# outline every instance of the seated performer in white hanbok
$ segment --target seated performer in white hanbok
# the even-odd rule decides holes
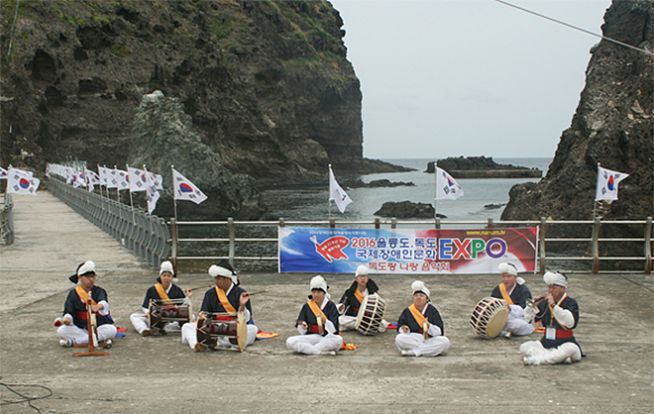
[[[96,314],[97,332],[97,340],[102,347],[111,348],[112,340],[116,335],[117,331],[109,312],[108,296],[104,289],[95,285],[95,264],[91,261],[86,261],[78,266],[75,274],[69,277],[70,281],[78,285],[69,291],[65,303],[63,317],[55,319],[55,324],[58,328],[57,333],[60,338],[60,346],[69,347],[74,345],[87,344],[89,339],[87,301],[91,298],[91,311]]]
[[[165,261],[161,263],[159,274],[154,285],[148,288],[146,292],[141,311],[130,314],[130,319],[136,331],[143,336],[148,336],[151,334],[148,315],[150,300],[188,299],[192,296],[192,291],[188,290],[185,292],[173,282],[176,282],[174,269],[171,261]],[[164,331],[168,333],[177,332],[181,330],[179,322],[175,321],[166,323],[163,327]]]
[[[567,290],[568,280],[564,274],[557,272],[546,272],[543,279],[548,286],[548,293],[536,298],[533,304],[525,309],[526,318],[534,318],[542,323],[545,333],[540,341],[531,341],[523,343],[519,348],[523,356],[523,364],[530,365],[568,363],[580,361],[583,354],[581,348],[575,338],[573,330],[577,325],[579,320],[579,308],[576,300],[568,296]]]
[[[226,313],[232,315],[236,315],[238,310],[244,312],[245,320],[248,321],[246,346],[251,345],[256,340],[256,336],[258,329],[252,318],[252,313],[250,297],[248,293],[238,285],[238,279],[236,273],[229,264],[228,262],[224,261],[216,265],[212,265],[208,271],[209,275],[215,278],[215,287],[210,288],[205,294],[201,307],[201,314],[212,313]],[[192,323],[187,323],[182,326],[182,343],[188,344],[190,348],[196,351],[205,351],[207,347],[197,342],[197,322]],[[218,346],[222,348],[235,348],[228,338],[218,339]]]
[[[525,283],[524,279],[518,276],[517,268],[512,263],[504,262],[497,267],[501,274],[501,283],[492,290],[491,297],[502,299],[509,305],[509,312],[507,322],[500,334],[506,337],[515,336],[522,336],[531,334],[534,330],[534,326],[524,319],[524,310],[527,305],[527,300],[532,297],[531,293]]]
[[[395,339],[396,346],[403,356],[436,356],[448,350],[450,346],[449,338],[443,336],[444,332],[443,323],[439,313],[435,306],[430,303],[430,291],[422,281],[414,281],[411,286],[413,297],[413,304],[403,310],[398,320],[398,333]]]
[[[380,291],[377,285],[368,275],[369,267],[361,265],[356,269],[355,276],[355,280],[351,285],[344,293],[337,308],[341,315],[339,318],[339,326],[341,331],[355,330],[355,324],[360,307],[366,296],[371,295]],[[385,332],[387,328],[388,322],[382,319],[381,323],[379,326],[379,332]]]
[[[309,300],[302,307],[296,323],[297,329],[300,335],[289,337],[286,342],[288,348],[298,353],[311,355],[326,354],[335,355],[343,343],[343,339],[339,334],[339,327],[338,312],[336,306],[327,296],[328,285],[322,276],[318,275],[311,279]]]

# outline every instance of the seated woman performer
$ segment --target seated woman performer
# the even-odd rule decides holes
[[[227,261],[222,261],[217,265],[212,265],[208,271],[209,275],[215,279],[215,286],[211,288],[205,293],[201,308],[200,316],[206,316],[206,313],[228,313],[232,315],[236,315],[238,310],[244,312],[245,320],[248,321],[246,346],[251,345],[256,340],[256,336],[258,329],[252,319],[252,312],[249,294],[242,288],[238,284],[238,279],[236,273]],[[182,343],[188,344],[190,348],[196,351],[204,351],[208,348],[202,344],[197,342],[197,322],[184,324],[182,327]],[[234,348],[228,338],[220,338],[217,344],[222,348]]]
[[[377,293],[379,289],[377,285],[368,275],[369,270],[367,266],[361,265],[356,269],[355,276],[355,280],[351,285],[344,293],[337,307],[340,314],[339,319],[339,323],[341,331],[355,330],[355,324],[360,307],[366,296]],[[387,327],[388,322],[383,319],[379,327],[379,332],[385,332]]]
[[[422,281],[414,281],[411,286],[413,297],[413,304],[403,310],[398,320],[398,334],[395,339],[396,346],[403,356],[436,356],[448,350],[450,346],[449,338],[443,336],[444,330],[442,320],[438,311],[430,302],[430,291]]]
[[[497,267],[501,274],[501,282],[495,287],[491,293],[491,297],[502,299],[507,302],[509,309],[508,319],[506,324],[500,334],[506,337],[514,336],[522,336],[531,334],[534,330],[534,326],[524,319],[524,310],[527,305],[527,300],[532,297],[531,293],[525,283],[524,279],[518,276],[517,268],[512,263],[504,262]]]
[[[326,281],[322,276],[318,275],[311,279],[309,300],[301,308],[296,324],[297,329],[300,335],[289,337],[286,342],[286,347],[298,353],[310,355],[328,354],[335,355],[344,341],[339,335],[339,315],[335,304],[329,300],[327,292],[328,288]]]
[[[94,261],[86,261],[78,266],[75,274],[69,277],[70,281],[78,285],[69,291],[64,306],[63,317],[55,319],[55,326],[58,326],[57,333],[60,338],[60,345],[64,347],[72,347],[73,345],[88,344],[89,334],[87,329],[88,325],[87,321],[89,317],[87,310],[87,302],[90,297],[92,302],[91,309],[96,314],[97,330],[97,338],[99,345],[105,348],[111,348],[112,340],[116,335],[117,331],[110,314],[107,292],[102,288],[95,285],[96,274]]]
[[[185,299],[190,299],[192,294],[192,290],[187,290],[185,294],[180,287],[173,283],[177,281],[175,277],[175,272],[171,261],[165,261],[161,263],[159,274],[154,285],[148,288],[146,292],[141,311],[130,314],[130,319],[136,331],[143,336],[149,336],[151,333],[148,315],[150,300]],[[164,325],[164,331],[168,333],[179,332],[181,328],[178,322],[169,322]]]

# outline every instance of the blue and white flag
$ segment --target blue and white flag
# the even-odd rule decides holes
[[[174,191],[174,200],[187,200],[199,204],[206,200],[207,196],[195,185],[189,180],[176,170],[172,168]]]
[[[464,192],[462,186],[458,184],[450,174],[444,170],[437,166],[435,171],[436,177],[436,200],[448,199],[455,200],[463,196]]]
[[[595,201],[606,200],[618,200],[618,184],[623,180],[629,176],[629,174],[624,173],[603,168],[598,165],[598,171],[597,180]]]
[[[10,167],[8,171],[7,193],[24,194],[35,195],[40,183],[38,178],[33,177],[33,173]]]

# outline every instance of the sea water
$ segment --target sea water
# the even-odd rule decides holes
[[[391,173],[368,174],[359,177],[365,182],[383,179],[394,181],[412,181],[416,186],[361,188],[345,189],[352,201],[344,213],[340,213],[332,201],[331,206],[331,215],[338,220],[374,220],[374,214],[385,202],[392,201],[396,202],[405,201],[428,203],[434,205],[435,185],[435,176],[424,172],[430,159],[385,159],[384,161],[416,169],[416,171]],[[485,220],[490,218],[498,221],[504,208],[488,209],[483,206],[490,204],[504,204],[508,202],[510,189],[517,184],[528,182],[539,182],[539,178],[486,178],[482,179],[456,179],[463,188],[465,195],[457,200],[439,200],[437,204],[437,212],[446,216],[448,220]],[[325,220],[329,215],[328,192],[328,184],[323,187],[308,187],[268,190],[263,192],[263,202],[269,211],[268,217],[282,217],[287,220]],[[541,169],[545,175],[552,158],[495,158],[498,163]],[[334,170],[337,180],[345,181],[345,177],[339,176],[339,170]]]

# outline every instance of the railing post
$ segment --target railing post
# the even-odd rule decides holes
[[[434,221],[435,221],[435,229],[440,229],[441,227],[441,219],[440,217],[436,217]]]
[[[374,219],[374,227],[376,230],[380,229],[381,224],[380,223],[380,218],[376,217]]]
[[[651,274],[653,269],[652,254],[652,246],[651,242],[652,234],[652,216],[647,217],[644,237],[645,241],[644,245],[645,251],[645,274]]]
[[[391,229],[396,229],[397,227],[397,219],[394,217],[392,217],[391,220]]]
[[[539,270],[541,275],[545,273],[546,261],[545,233],[546,218],[541,216],[540,220],[539,237]]]
[[[178,235],[177,224],[175,218],[171,218],[170,222],[171,240],[171,260],[175,269],[178,269],[177,262],[178,239]]]
[[[494,224],[494,222],[493,218],[490,218],[490,216],[487,220],[487,228],[489,229],[493,228]]]
[[[281,227],[285,227],[285,219],[280,217],[279,219],[279,223],[278,226]]]
[[[334,218],[330,218],[329,221],[329,227],[331,228],[335,228],[336,224],[335,220]]]
[[[234,266],[235,246],[235,237],[234,220],[232,217],[228,218],[228,226],[229,248],[229,263],[232,267]]]
[[[592,272],[593,274],[597,274],[600,270],[599,249],[599,241],[600,219],[596,217],[594,220],[592,231],[591,241],[592,245],[591,247],[593,259]]]

